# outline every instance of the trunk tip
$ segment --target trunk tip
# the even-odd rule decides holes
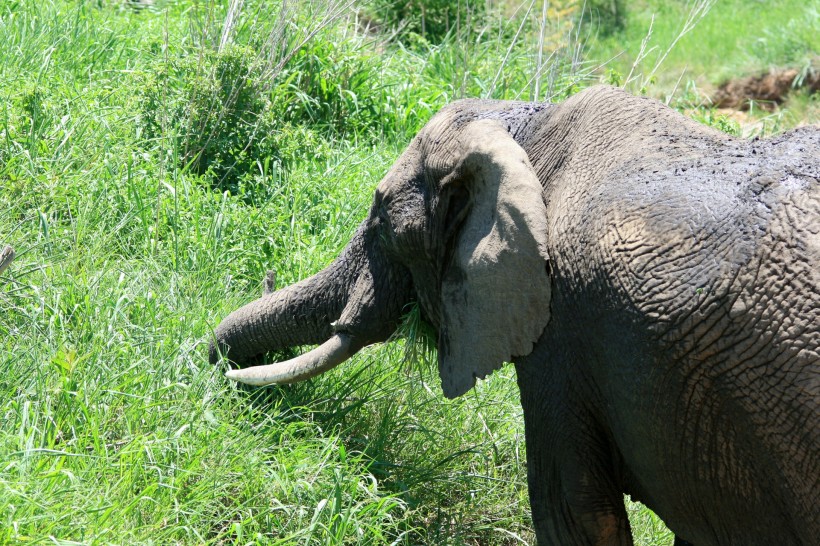
[[[230,364],[231,360],[227,357],[231,348],[221,334],[217,330],[209,342],[208,350],[209,358],[209,363],[212,365],[216,365],[223,361]]]
[[[209,352],[209,362],[211,365],[215,365],[219,363],[221,359],[221,353],[214,339],[209,342],[208,354]]]

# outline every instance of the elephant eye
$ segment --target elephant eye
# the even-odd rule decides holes
[[[395,232],[387,209],[384,205],[378,208],[377,217],[377,231],[381,240],[386,246],[390,246],[395,240],[396,233]]]
[[[380,224],[387,226],[389,226],[389,218],[386,210],[383,205],[378,208],[378,216],[377,216]]]

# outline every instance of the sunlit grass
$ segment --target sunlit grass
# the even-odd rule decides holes
[[[700,121],[725,131],[747,137],[768,135],[818,120],[817,95],[804,90],[791,91],[782,105],[756,104],[747,112],[715,112],[710,99],[719,85],[729,80],[764,74],[771,70],[791,68],[803,74],[820,71],[820,14],[815,4],[791,0],[761,3],[732,0],[688,2],[666,2],[643,0],[638,2],[619,2],[625,26],[610,33],[604,28],[587,28],[593,36],[587,41],[589,57],[600,59],[612,59],[605,71],[600,71],[603,81],[624,87],[631,91],[656,97]],[[710,7],[688,32],[681,34],[687,14],[698,4]],[[661,59],[661,70],[654,70]]]
[[[773,2],[749,2],[742,0],[721,0],[714,3],[705,17],[669,51],[657,80],[662,88],[671,88],[685,69],[684,78],[714,85],[720,84],[727,78],[765,71],[774,66],[802,67],[812,62],[816,63],[820,45],[820,13],[816,4],[797,0],[781,0]],[[655,48],[647,57],[645,64],[651,67],[678,33],[691,2],[668,2],[652,0],[641,0],[636,2],[623,2],[626,23],[623,31],[610,34],[598,40],[592,40],[590,52],[594,57],[607,59],[618,56],[611,65],[626,74],[639,51],[641,42],[651,29],[650,46]]]
[[[355,66],[369,73],[356,93],[378,92],[394,125],[371,130],[306,124],[288,126],[289,164],[272,155],[255,158],[248,175],[230,192],[215,190],[212,178],[196,175],[182,159],[181,133],[171,129],[149,139],[141,130],[140,84],[169,56],[206,47],[199,42],[218,39],[226,7],[200,2],[201,13],[182,2],[161,2],[137,12],[120,3],[51,1],[0,4],[0,247],[11,243],[18,254],[0,280],[0,543],[257,544],[520,544],[533,542],[527,497],[523,427],[513,369],[506,367],[457,401],[442,398],[428,337],[413,308],[395,343],[369,348],[338,369],[304,384],[255,390],[238,389],[207,362],[206,345],[213,327],[230,311],[261,294],[266,270],[276,268],[279,287],[319,271],[337,255],[367,212],[374,187],[421,124],[443,103],[462,96],[509,98],[568,94],[587,84],[591,65],[577,58],[577,49],[554,56],[538,87],[533,84],[532,34],[509,47],[518,23],[492,28],[484,42],[468,43],[453,37],[441,44],[390,48],[377,40],[362,40],[324,73],[343,74],[351,55],[371,55]],[[630,505],[638,545],[670,544],[671,539],[660,521],[639,505]],[[341,111],[353,112],[367,101],[347,91],[331,96]],[[314,116],[333,109],[306,96],[299,106]],[[160,102],[158,119],[171,128],[170,102]],[[328,28],[325,46],[352,30]]]
[[[4,372],[0,382],[0,542],[152,543],[369,544],[465,543],[529,533],[522,460],[523,450],[516,398],[509,380],[456,403],[444,404],[432,370],[407,372],[395,347],[373,348],[326,377],[301,385],[248,392],[228,383],[207,361],[205,344],[214,325],[229,311],[260,293],[266,268],[276,268],[279,285],[291,283],[324,267],[342,248],[368,208],[374,186],[405,144],[401,140],[333,141],[319,154],[307,154],[292,170],[260,161],[259,176],[244,195],[221,194],[174,160],[174,140],[145,142],[137,132],[133,77],[154,63],[149,43],[162,43],[164,33],[181,33],[186,19],[179,14],[122,14],[54,2],[4,12],[2,34],[22,54],[3,57],[2,120],[0,140],[0,240],[17,248],[17,258],[0,279],[0,364]],[[99,65],[87,64],[106,32]],[[43,23],[29,35],[33,20]]]

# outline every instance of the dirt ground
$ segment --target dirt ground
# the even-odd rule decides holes
[[[753,101],[756,107],[766,110],[773,110],[785,101],[788,94],[795,89],[808,88],[810,93],[820,92],[820,70],[809,69],[803,72],[793,68],[773,70],[766,73],[727,81],[721,85],[711,97],[712,103],[717,109],[730,109],[742,111],[748,111]]]

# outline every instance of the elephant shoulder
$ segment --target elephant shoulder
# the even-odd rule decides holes
[[[551,203],[550,234],[552,243],[562,248],[554,253],[565,258],[562,265],[583,283],[589,282],[607,293],[619,305],[631,305],[643,315],[674,320],[673,315],[686,313],[703,301],[706,295],[727,295],[736,274],[752,261],[767,226],[769,211],[758,203],[742,199],[742,188],[733,184],[715,184],[711,167],[696,165],[697,161],[680,161],[641,170],[616,170],[598,184],[564,192],[558,203]]]

